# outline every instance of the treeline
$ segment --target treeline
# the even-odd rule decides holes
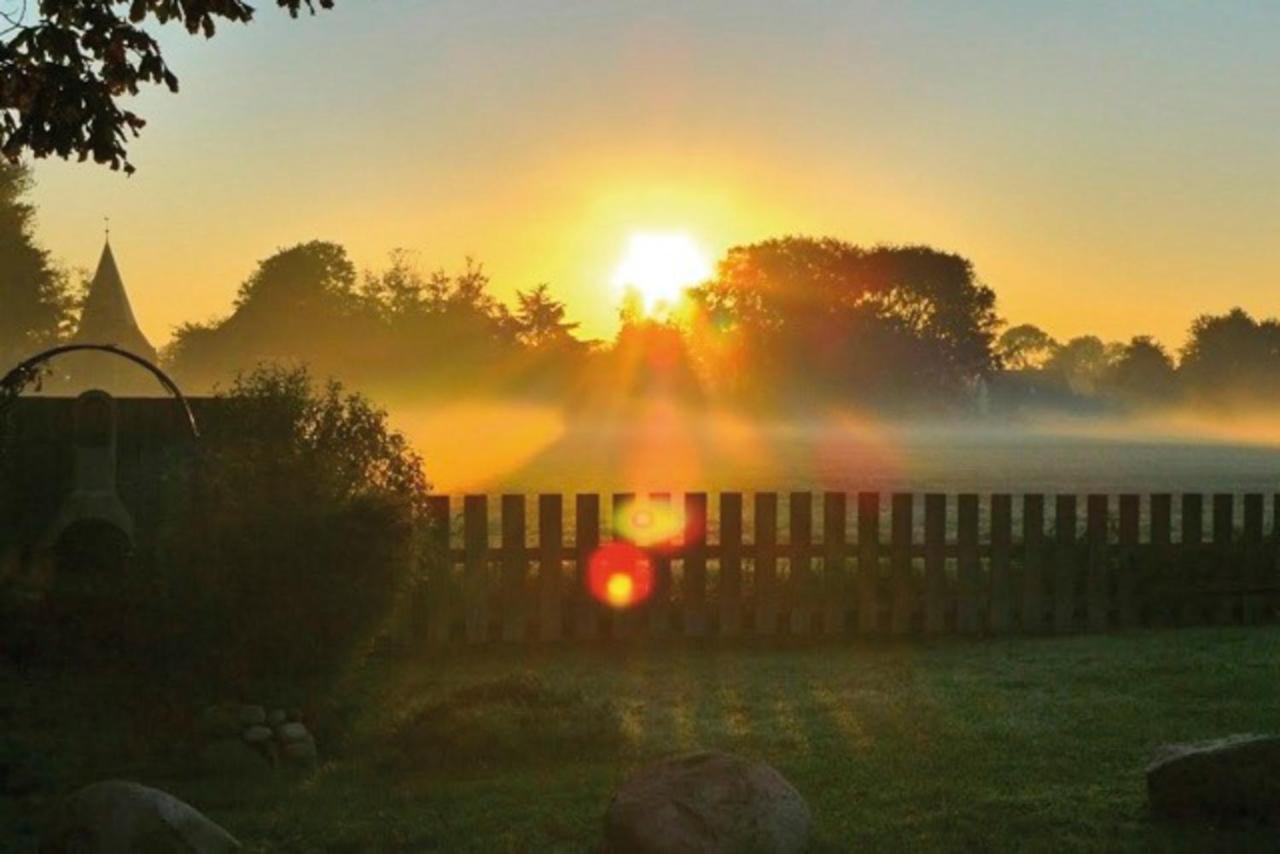
[[[264,361],[305,363],[365,388],[553,394],[581,404],[608,405],[660,394],[690,402],[712,399],[761,406],[840,399],[880,404],[964,401],[975,381],[997,369],[993,346],[997,325],[993,292],[976,281],[968,260],[924,247],[859,247],[830,239],[785,238],[730,250],[714,279],[688,293],[687,303],[664,318],[645,317],[631,300],[622,307],[619,332],[612,342],[582,341],[545,284],[518,293],[511,307],[494,298],[482,267],[469,261],[462,271],[422,274],[404,253],[395,253],[386,269],[358,274],[341,246],[315,241],[286,249],[264,260],[241,287],[232,312],[223,319],[180,327],[164,357],[180,380],[199,388],[224,380],[237,370]]]
[[[996,356],[1003,370],[994,380],[1005,404],[1153,408],[1190,404],[1198,406],[1245,406],[1276,403],[1280,385],[1280,320],[1257,319],[1238,307],[1220,315],[1202,315],[1192,322],[1185,345],[1175,354],[1148,335],[1135,336],[1127,342],[1105,342],[1097,336],[1086,335],[1059,342],[1035,325],[1025,324],[1006,329],[996,342]]]
[[[315,240],[280,250],[255,266],[224,317],[181,325],[161,355],[166,367],[192,393],[228,385],[238,373],[263,363],[299,365],[386,397],[469,394],[531,395],[580,406],[609,407],[660,396],[690,403],[715,402],[761,410],[839,405],[962,411],[1024,407],[1135,408],[1191,403],[1229,405],[1272,402],[1280,376],[1280,321],[1254,319],[1241,310],[1195,319],[1184,347],[1175,354],[1147,335],[1112,344],[1090,335],[1059,342],[1032,324],[1007,328],[996,312],[996,296],[963,257],[924,246],[861,247],[840,240],[787,236],[729,249],[710,280],[689,291],[683,304],[662,317],[644,316],[638,299],[623,301],[618,334],[610,341],[585,341],[546,283],[516,292],[510,304],[497,298],[483,266],[470,260],[459,270],[423,271],[408,252],[396,251],[381,269],[359,271],[340,244]],[[24,168],[0,164],[0,353],[7,362],[64,338],[73,329],[77,299],[68,277],[35,242],[32,207],[23,198],[31,183]]]

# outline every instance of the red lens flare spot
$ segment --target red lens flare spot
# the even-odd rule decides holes
[[[587,581],[590,593],[599,601],[615,609],[625,609],[645,601],[652,592],[653,582],[653,572],[651,560],[645,551],[631,543],[616,542],[603,545],[593,553],[589,561]]]

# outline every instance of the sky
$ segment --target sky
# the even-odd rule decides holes
[[[714,259],[730,246],[785,234],[829,235],[857,243],[923,243],[969,257],[1009,323],[1034,322],[1056,336],[1153,334],[1176,348],[1193,316],[1239,306],[1268,317],[1280,309],[1280,2],[812,2],[602,0],[337,0],[338,9],[294,22],[262,0],[254,24],[225,27],[210,41],[167,30],[160,35],[182,93],[147,92],[135,104],[150,124],[131,148],[132,178],[91,164],[40,161],[36,168],[39,237],[61,263],[92,269],[109,215],[112,243],[144,332],[161,344],[181,322],[225,316],[239,284],[274,250],[312,239],[340,241],[361,268],[379,267],[395,247],[413,251],[424,269],[461,267],[468,254],[485,263],[500,297],[547,281],[588,337],[608,337],[616,326],[617,299],[610,279],[633,233],[685,232]]]

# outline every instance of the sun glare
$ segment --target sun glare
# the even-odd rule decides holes
[[[631,236],[613,276],[613,285],[620,296],[633,291],[638,295],[645,315],[652,315],[670,310],[678,304],[685,290],[709,278],[712,272],[712,267],[707,255],[688,234],[677,232],[673,233],[638,233]]]

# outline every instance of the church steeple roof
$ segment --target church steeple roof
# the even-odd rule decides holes
[[[83,343],[113,344],[143,357],[154,360],[157,353],[138,326],[110,245],[108,240],[104,245],[97,269],[89,287],[74,340]]]

